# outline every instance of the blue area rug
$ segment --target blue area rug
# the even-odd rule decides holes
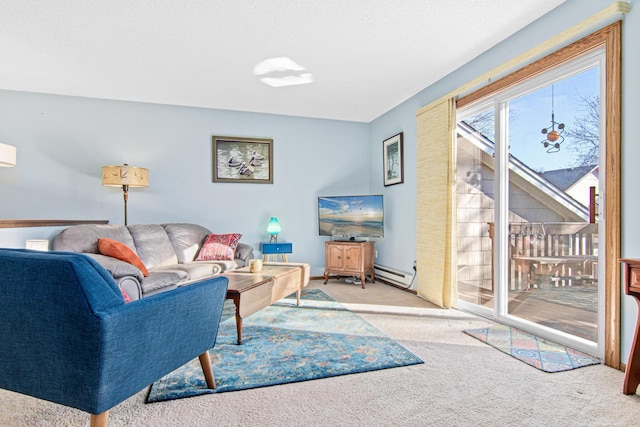
[[[243,345],[237,345],[233,303],[227,300],[215,347],[210,351],[216,384],[216,390],[208,389],[197,358],[156,382],[151,387],[147,399],[148,403],[214,393],[220,393],[370,371],[424,363],[424,362],[357,315],[349,311],[319,289],[304,289],[300,308],[296,304],[295,295],[286,298],[243,320]]]
[[[540,370],[551,373],[565,371],[587,366],[601,364],[600,360],[589,355],[568,347],[552,342],[516,328],[505,325],[500,325],[492,327],[474,329],[462,331],[465,333],[503,352]]]

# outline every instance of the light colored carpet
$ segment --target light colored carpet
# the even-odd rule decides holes
[[[465,334],[461,330],[491,325],[489,321],[452,310],[437,310],[410,294],[384,285],[368,285],[366,290],[358,289],[361,301],[375,300],[373,293],[378,290],[382,308],[370,306],[361,316],[424,360],[425,364],[264,388],[150,404],[145,404],[146,389],[111,410],[110,427],[125,426],[324,426],[329,425],[352,426],[541,426],[620,426],[637,425],[640,418],[640,396],[626,396],[622,394],[623,373],[602,365],[553,374],[541,372],[488,346]],[[0,426],[87,426],[89,417],[82,412],[6,391],[0,390]],[[406,316],[383,313],[393,308],[395,297],[419,300]],[[355,289],[338,282],[324,286],[313,282],[340,302],[341,287],[357,296]]]

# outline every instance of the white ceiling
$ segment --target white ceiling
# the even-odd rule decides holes
[[[399,104],[565,1],[560,0],[103,0],[0,0],[0,89],[123,100],[369,122]],[[263,84],[252,74],[255,63],[274,56],[288,56],[314,75],[313,84],[274,88]]]

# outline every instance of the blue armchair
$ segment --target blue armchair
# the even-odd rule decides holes
[[[91,413],[91,426],[107,426],[108,410],[199,355],[208,387],[215,388],[208,351],[215,343],[228,281],[225,277],[216,277],[128,303],[124,302],[123,296],[110,274],[94,260],[84,254],[64,252],[42,252],[14,249],[0,249],[0,387]]]

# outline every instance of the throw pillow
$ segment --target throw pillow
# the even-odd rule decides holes
[[[128,303],[132,301],[130,297],[124,289],[121,289],[121,292],[123,296],[125,304],[126,303]]]
[[[115,240],[107,238],[99,238],[98,245],[99,252],[103,255],[109,256],[124,261],[133,265],[139,269],[145,278],[149,275],[148,271],[144,264],[134,251],[124,244]]]
[[[211,234],[207,236],[197,256],[196,261],[219,260],[233,260],[236,248],[242,235],[238,233],[233,233],[229,234]]]

